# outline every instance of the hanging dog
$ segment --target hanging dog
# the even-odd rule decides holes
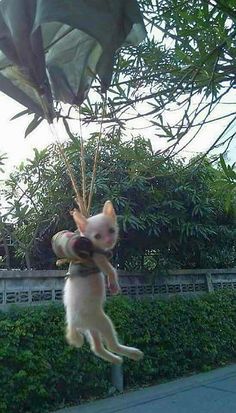
[[[108,278],[108,287],[112,294],[117,294],[120,290],[117,273],[109,261],[111,257],[111,249],[114,248],[118,238],[118,229],[116,215],[112,204],[109,200],[104,205],[102,213],[86,219],[77,209],[72,211],[73,218],[79,232],[71,233],[67,231],[63,231],[57,234],[53,237],[52,244],[54,251],[59,258],[69,258],[70,263],[64,290],[64,303],[66,311],[67,333],[66,335],[68,343],[76,347],[81,347],[84,342],[84,337],[86,337],[90,345],[92,351],[98,356],[114,364],[121,364],[123,360],[121,356],[125,356],[134,360],[139,360],[143,357],[143,353],[136,348],[124,346],[119,343],[115,329],[111,320],[104,312],[105,294],[105,274]]]

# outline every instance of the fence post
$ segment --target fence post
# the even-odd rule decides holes
[[[119,392],[123,392],[124,388],[123,371],[123,369],[121,365],[112,365],[111,372],[112,380],[112,384]]]
[[[214,290],[214,286],[213,288],[211,273],[209,272],[206,273],[206,277],[207,291],[209,292],[213,292]]]

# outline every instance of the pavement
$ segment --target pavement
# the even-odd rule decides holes
[[[76,407],[62,409],[54,413],[236,413],[236,363],[229,366],[211,371],[212,372],[203,373],[162,384],[139,390],[130,392],[114,397],[80,405]]]

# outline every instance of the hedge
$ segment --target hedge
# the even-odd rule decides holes
[[[194,299],[179,298],[163,301],[159,299],[138,301],[117,297],[109,301],[106,309],[113,319],[122,342],[138,347],[144,351],[146,357],[139,363],[127,360],[124,364],[125,387],[130,388],[159,382],[168,379],[225,364],[233,360],[236,354],[236,293],[222,291]],[[111,370],[109,364],[95,357],[89,350],[87,345],[78,350],[71,348],[64,341],[64,312],[62,307],[53,305],[22,309],[16,308],[7,313],[0,313],[0,413],[44,413],[66,405],[79,403],[84,400],[105,397],[111,389],[110,374]]]

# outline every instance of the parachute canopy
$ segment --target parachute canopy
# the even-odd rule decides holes
[[[115,52],[123,45],[136,45],[144,39],[146,34],[141,14],[136,0],[0,0],[0,90],[27,107],[29,111],[45,117],[45,107],[49,118],[53,118],[53,100],[78,105],[85,99],[94,77],[99,77],[102,91],[107,89],[111,81],[113,69]]]

